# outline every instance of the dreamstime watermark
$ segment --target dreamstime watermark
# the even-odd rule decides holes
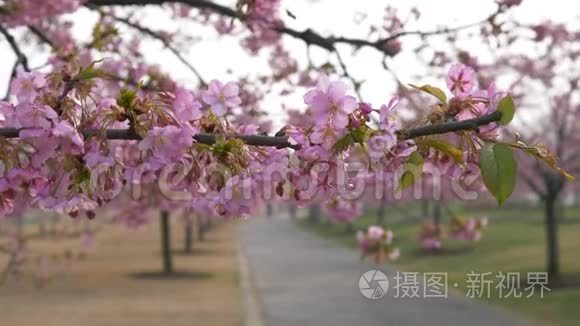
[[[429,272],[425,273],[411,272],[398,272],[389,280],[386,274],[378,270],[369,270],[362,275],[359,281],[359,289],[366,298],[375,300],[384,297],[390,288],[394,298],[400,299],[407,298],[448,298],[450,286],[465,293],[465,297],[470,299],[495,297],[500,299],[517,298],[530,298],[535,295],[543,298],[546,293],[550,291],[547,272],[527,272],[524,279],[521,272],[479,272],[471,271],[465,275],[465,282],[462,286],[458,281],[449,285],[447,272]]]
[[[297,199],[301,201],[311,201],[328,191],[335,192],[342,200],[355,201],[363,198],[389,201],[426,199],[441,200],[444,195],[465,201],[477,200],[484,187],[477,167],[468,165],[463,169],[457,169],[426,164],[420,176],[416,176],[416,182],[404,191],[398,191],[401,177],[405,171],[403,167],[393,170],[369,170],[369,165],[359,162],[348,162],[338,159],[332,162],[321,162],[313,164],[307,169],[301,170],[300,175],[288,167],[288,163],[273,162],[252,173],[235,171],[226,165],[214,162],[209,165],[203,165],[199,162],[184,161],[165,165],[155,171],[144,165],[128,168],[107,164],[99,165],[91,170],[91,187],[93,191],[104,198],[112,199],[128,189],[132,199],[139,199],[153,189],[166,199],[172,201],[189,201],[205,193],[219,193],[222,200],[252,200],[256,199],[271,200],[275,198],[286,200]],[[113,183],[109,180],[122,180],[111,176],[124,173],[128,184]]]

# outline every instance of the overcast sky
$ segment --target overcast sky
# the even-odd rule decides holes
[[[495,9],[493,0],[439,0],[435,1],[403,0],[391,0],[387,1],[375,0],[282,0],[283,8],[292,12],[298,19],[286,18],[287,24],[298,29],[311,28],[325,34],[364,37],[368,31],[368,24],[357,26],[355,16],[367,16],[367,22],[375,22],[380,25],[384,14],[384,7],[388,4],[399,9],[401,13],[405,13],[415,6],[421,10],[421,16],[418,22],[408,26],[414,30],[431,30],[441,26],[456,26],[480,20],[488,16]],[[185,55],[200,71],[206,79],[216,79],[229,80],[227,70],[230,68],[238,75],[267,69],[266,61],[263,57],[251,58],[240,47],[236,38],[220,39],[213,33],[201,30],[199,33],[207,40],[197,44],[192,44]],[[350,57],[348,48],[344,48],[343,53],[353,76],[368,80],[361,93],[364,99],[378,105],[387,101],[393,94],[394,84],[389,74],[382,70],[380,63],[381,56],[373,51],[363,51],[354,58]],[[538,22],[548,19],[559,22],[578,24],[580,11],[580,1],[566,0],[524,0],[522,5],[512,12],[520,22]],[[158,63],[177,80],[194,83],[195,79],[169,52],[163,51],[158,42],[152,41],[146,44],[148,54],[151,60]],[[440,80],[414,80],[412,76],[422,72],[414,60],[414,54],[405,51],[396,57],[391,68],[398,74],[403,81],[411,83],[426,82],[442,84]],[[301,96],[286,97],[270,96],[267,101],[268,108],[272,113],[277,125],[281,123],[283,115],[280,105],[285,103],[298,108],[303,107]],[[8,76],[15,58],[6,42],[2,42],[0,49],[3,63],[0,67],[0,89],[5,89]],[[189,30],[190,24],[186,26],[177,26],[169,17],[150,10],[145,17],[149,21],[154,21],[156,27],[180,28],[191,34],[196,34]],[[85,10],[76,16],[78,24],[74,32],[81,37],[90,35],[94,15]],[[285,41],[295,57],[301,62],[306,62],[304,43],[286,37]],[[484,45],[464,40],[464,46],[476,52]],[[323,51],[314,51],[315,58],[322,63],[328,55]],[[35,57],[29,50],[33,64],[41,64],[43,57]],[[232,4],[233,0],[217,1],[226,4]],[[403,42],[414,42],[411,38]]]

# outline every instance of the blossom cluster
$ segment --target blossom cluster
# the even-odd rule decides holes
[[[422,249],[430,251],[437,250],[441,249],[442,243],[443,232],[440,226],[430,221],[423,224],[420,230],[419,237],[420,244]]]
[[[485,217],[478,218],[474,217],[462,218],[464,217],[453,216],[450,221],[447,227],[447,231],[443,229],[443,226],[430,220],[424,223],[421,228],[419,234],[419,241],[422,249],[428,251],[438,250],[442,248],[442,240],[446,238],[474,242],[480,241],[483,229],[487,226],[489,220]]]
[[[5,0],[0,6],[2,13],[0,16],[0,23],[4,23],[10,26],[18,26],[34,24],[47,17],[52,17],[73,11],[82,5],[87,0],[61,0],[57,1],[35,0]]]
[[[393,232],[380,226],[371,226],[365,231],[359,230],[357,234],[357,239],[362,258],[371,256],[376,263],[380,263],[387,260],[389,261],[396,260],[400,254],[399,249],[395,247],[393,243],[394,237]]]
[[[245,19],[249,28],[252,33],[243,40],[242,44],[253,53],[257,53],[262,47],[277,45],[281,40],[281,34],[275,28],[282,26],[283,22],[279,16],[280,6],[280,0],[238,0],[238,8],[243,9],[245,6]]]
[[[477,218],[473,217],[464,218],[460,217],[452,217],[449,227],[449,236],[454,239],[464,240],[469,241],[478,242],[481,238],[481,233],[483,229],[487,226],[488,222],[486,217]]]

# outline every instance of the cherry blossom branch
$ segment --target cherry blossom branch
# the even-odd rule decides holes
[[[422,127],[410,129],[405,129],[397,131],[399,138],[404,140],[417,138],[427,136],[467,130],[477,131],[479,127],[501,120],[501,114],[498,110],[490,114],[471,119],[430,125]],[[205,134],[198,134],[193,137],[198,143],[212,145],[216,143],[220,137],[240,139],[249,146],[258,146],[299,149],[299,146],[290,143],[287,137],[281,136],[245,135],[227,135]],[[87,138],[95,136],[103,135],[110,140],[137,140],[141,139],[137,134],[128,129],[108,129],[103,131],[98,130],[86,130],[82,131],[83,136]],[[16,128],[0,128],[0,137],[9,138],[19,138],[20,129]]]
[[[380,52],[387,54],[389,49],[385,45],[390,41],[407,36],[415,36],[424,37],[451,33],[471,28],[493,21],[495,17],[504,11],[504,6],[498,5],[497,10],[482,20],[472,23],[458,26],[451,28],[446,28],[429,31],[402,31],[376,41],[371,41],[363,39],[344,37],[325,37],[311,29],[300,31],[284,26],[277,26],[273,25],[271,28],[280,33],[288,35],[303,41],[308,45],[315,45],[325,49],[331,52],[335,51],[337,44],[345,44],[353,46],[357,48],[368,47],[373,48]],[[208,0],[89,0],[85,5],[92,6],[125,6],[148,5],[160,5],[172,3],[179,3],[187,5],[193,8],[209,10],[217,14],[239,20],[243,19],[236,10],[213,2]]]
[[[274,137],[259,135],[226,135],[204,134],[199,134],[194,136],[194,138],[198,143],[210,145],[215,144],[220,137],[227,138],[232,138],[239,139],[245,142],[247,145],[298,149],[299,147],[290,143],[286,137],[280,136],[274,136]],[[108,129],[104,131],[104,136],[109,140],[141,140],[140,136],[129,129]],[[0,128],[0,137],[9,138],[19,138],[19,134],[22,129],[16,128]],[[81,134],[86,138],[102,135],[103,131],[96,129],[94,130],[84,130]]]
[[[479,127],[499,121],[501,118],[501,112],[495,111],[492,113],[475,118],[459,121],[455,121],[436,124],[411,129],[396,131],[400,139],[412,139],[427,136],[460,131],[478,131]]]
[[[109,74],[107,78],[135,87],[139,86],[141,90],[150,91],[160,91],[160,89],[155,88],[148,84],[141,84],[133,79],[121,77],[117,75]],[[43,43],[49,46],[52,50],[56,52],[57,48],[53,41],[41,30],[37,27],[33,25],[28,25],[27,27],[31,33],[39,39]],[[5,97],[6,100],[9,97]]]

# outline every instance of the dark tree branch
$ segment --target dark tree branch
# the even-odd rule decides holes
[[[0,25],[0,33],[5,37],[17,58],[17,63],[21,64],[25,71],[30,72],[30,69],[28,64],[28,60],[25,54],[23,53],[14,37],[11,35],[5,27]]]
[[[8,101],[10,98],[10,92],[11,88],[10,85],[12,84],[12,80],[16,77],[17,70],[19,62],[17,61],[15,61],[12,68],[9,81],[8,84],[6,88],[6,93],[2,100],[4,101]]]
[[[446,122],[445,123],[435,124],[417,128],[397,131],[399,138],[404,139],[411,139],[425,136],[434,135],[467,130],[476,131],[482,126],[501,120],[501,112],[495,110],[495,112],[475,118],[460,121]]]
[[[244,135],[222,135],[226,138],[234,138],[243,140],[246,144],[254,146],[280,147],[297,149],[297,146],[290,144],[286,137],[273,137],[258,135],[242,136]],[[104,136],[109,140],[140,140],[139,136],[128,129],[107,129]],[[211,134],[199,134],[194,136],[194,138],[198,143],[212,145],[216,143],[219,136]],[[0,137],[9,138],[19,138],[19,134],[22,129],[14,128],[0,128]],[[101,135],[102,131],[97,129],[95,130],[84,130],[82,133],[85,138],[93,137]]]
[[[56,49],[56,47],[50,38],[43,32],[37,27],[33,25],[29,25],[27,26],[31,33],[35,35],[37,37],[44,43],[54,50]]]
[[[208,9],[221,15],[234,18],[238,18],[238,14],[236,10],[218,4],[207,0],[89,0],[86,4],[97,6],[132,6],[155,5],[160,5],[174,3],[181,3],[200,9]]]
[[[331,52],[335,51],[336,44],[345,44],[353,46],[357,48],[366,47],[374,48],[378,51],[388,55],[389,50],[386,44],[390,41],[407,36],[413,36],[425,37],[435,35],[446,34],[472,28],[493,21],[495,17],[504,11],[503,7],[498,5],[497,10],[493,13],[482,20],[469,24],[448,28],[439,29],[431,31],[402,31],[376,41],[371,41],[363,39],[344,37],[325,37],[317,32],[310,29],[299,31],[288,27],[272,25],[272,29],[282,33],[304,41],[307,45],[315,45],[325,49]],[[223,16],[241,20],[242,18],[236,10],[213,2],[208,0],[89,0],[86,5],[93,6],[127,6],[160,5],[172,3],[181,3],[197,9],[206,9]]]
[[[462,121],[437,124],[427,126],[413,129],[401,130],[397,132],[401,139],[411,139],[430,135],[434,135],[465,130],[476,130],[480,126],[486,125],[498,121],[501,117],[501,113],[497,110],[496,112],[476,118]],[[248,136],[242,135],[226,135],[204,134],[198,134],[193,137],[198,143],[211,145],[216,143],[220,137],[240,139],[248,145],[258,146],[299,149],[299,146],[291,144],[285,136],[273,136],[252,135]],[[110,140],[138,140],[141,138],[129,129],[109,129],[104,131],[104,136]],[[18,138],[21,129],[15,128],[0,128],[0,137],[9,138]],[[85,138],[102,135],[102,130],[84,130],[82,133]]]
[[[201,144],[214,145],[219,137],[240,139],[249,145],[254,146],[289,148],[297,149],[298,146],[291,144],[286,137],[274,137],[258,135],[251,135],[247,136],[243,135],[225,135],[203,134],[194,135],[194,140]],[[140,137],[129,129],[108,129],[104,131],[106,139],[111,140],[140,140]],[[0,128],[0,137],[9,138],[19,138],[20,129],[16,128]],[[98,136],[102,134],[101,130],[95,129],[97,130],[85,130],[82,132],[84,137],[86,138]]]
[[[61,115],[62,111],[62,107],[66,98],[73,89],[77,80],[72,79],[68,78],[64,78],[64,87],[62,92],[57,99],[55,108],[54,108],[57,113],[57,114]]]

